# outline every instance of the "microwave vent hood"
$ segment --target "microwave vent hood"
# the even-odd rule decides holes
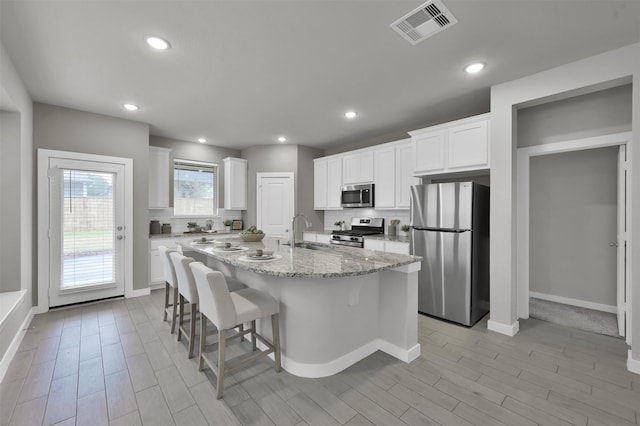
[[[444,5],[441,0],[436,0],[425,3],[391,24],[391,27],[411,44],[414,45],[457,23],[457,19],[453,15]]]

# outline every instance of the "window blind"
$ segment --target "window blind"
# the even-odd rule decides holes
[[[62,239],[61,274],[61,290],[70,290],[78,287],[109,284],[114,282],[118,265],[114,257],[114,173],[66,169],[61,169],[61,190],[59,194],[62,198],[60,205],[62,209],[61,222]]]
[[[217,210],[218,174],[218,167],[216,164],[195,162],[183,160],[174,160],[174,215],[179,216],[214,216]]]

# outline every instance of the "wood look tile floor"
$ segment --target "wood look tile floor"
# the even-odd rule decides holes
[[[0,387],[0,425],[24,425],[318,425],[590,425],[631,425],[640,421],[640,376],[625,371],[627,348],[622,340],[531,319],[520,322],[521,330],[513,339],[486,330],[486,319],[469,329],[419,315],[419,337],[423,355],[408,365],[379,351],[334,377],[309,380],[274,371],[273,362],[266,359],[227,378],[223,401],[215,400],[214,377],[210,372],[198,372],[196,358],[188,361],[186,344],[169,333],[169,324],[162,321],[163,291],[153,291],[150,296],[49,312],[35,317]],[[250,350],[250,344],[237,343],[228,350],[231,354]]]

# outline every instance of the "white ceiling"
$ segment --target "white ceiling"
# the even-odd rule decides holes
[[[0,37],[34,101],[42,102],[149,123],[151,134],[189,141],[205,136],[211,144],[239,149],[260,144],[274,144],[278,135],[286,135],[291,143],[327,148],[488,111],[490,86],[640,41],[640,1],[443,0],[459,23],[413,47],[388,26],[424,1],[303,1],[64,1],[0,0]],[[150,34],[168,39],[173,47],[164,53],[150,50],[143,39]],[[466,64],[480,60],[489,64],[480,75],[470,76],[461,71]],[[142,109],[132,114],[121,109],[124,102],[137,103]],[[342,114],[352,108],[361,114],[349,122]]]

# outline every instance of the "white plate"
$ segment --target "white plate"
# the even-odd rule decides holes
[[[228,248],[222,247],[215,247],[214,246],[213,251],[218,252],[232,253],[236,252],[245,251],[249,249],[247,247],[239,246],[233,246]]]
[[[258,257],[253,257],[253,258],[246,255],[241,256],[237,259],[240,261],[251,262],[266,262],[278,260],[282,258],[282,256],[281,255],[273,254],[275,255],[271,255],[267,258],[266,256]]]
[[[213,241],[197,241],[193,243],[197,245],[211,245],[216,243]]]

